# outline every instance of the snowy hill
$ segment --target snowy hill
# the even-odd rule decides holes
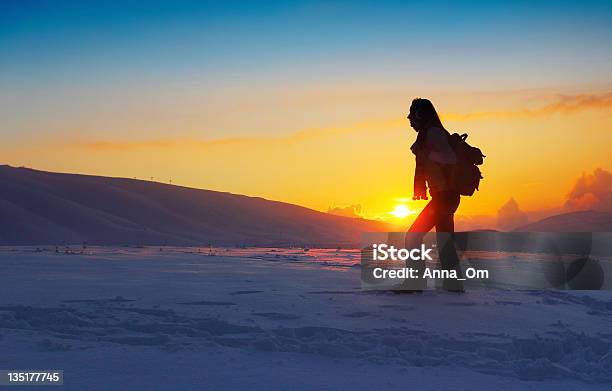
[[[0,245],[35,244],[65,244],[86,242],[90,244],[120,244],[217,245],[275,245],[340,246],[357,244],[362,231],[388,230],[383,223],[337,216],[286,203],[228,193],[190,188],[140,180],[83,175],[54,173],[0,165]]]
[[[581,211],[556,215],[545,218],[536,222],[525,225],[515,229],[515,231],[522,232],[612,232],[612,212]]]

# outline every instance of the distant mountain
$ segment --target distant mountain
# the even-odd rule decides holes
[[[545,218],[536,222],[519,227],[513,230],[519,232],[612,232],[612,212],[582,211],[556,215]]]
[[[113,245],[209,245],[272,245],[341,246],[358,245],[361,232],[390,230],[388,226],[382,222],[336,216],[291,204],[235,194],[177,186],[141,180],[48,172],[0,165],[0,245],[54,245],[83,243]]]

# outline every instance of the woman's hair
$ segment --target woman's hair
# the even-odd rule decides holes
[[[431,101],[427,99],[421,98],[417,98],[412,101],[410,109],[411,114],[413,112],[418,115],[419,119],[425,124],[430,127],[438,127],[443,130],[446,130],[442,124],[440,119]]]

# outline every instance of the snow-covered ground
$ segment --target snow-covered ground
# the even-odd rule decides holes
[[[612,292],[524,291],[476,290],[460,295],[434,291],[398,295],[391,293],[361,291],[357,251],[256,249],[219,249],[210,257],[208,249],[178,248],[88,248],[83,255],[23,248],[0,248],[0,369],[64,369],[64,390],[157,389],[289,389],[293,390],[334,389],[368,390],[377,388],[390,390],[497,389],[609,390],[612,386]]]

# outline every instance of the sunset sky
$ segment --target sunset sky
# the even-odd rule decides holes
[[[365,217],[383,217],[411,195],[414,158],[408,149],[416,135],[404,117],[414,96],[431,98],[449,130],[469,132],[469,140],[486,154],[481,191],[461,204],[459,215],[493,215],[512,196],[525,211],[552,208],[562,205],[577,178],[598,168],[612,170],[612,2],[596,2],[436,2],[376,1],[246,2],[124,1],[118,2],[6,1],[0,3],[0,163],[53,171],[139,178],[281,200],[324,211],[333,206],[361,205]],[[408,201],[411,211],[424,207],[422,202]]]

